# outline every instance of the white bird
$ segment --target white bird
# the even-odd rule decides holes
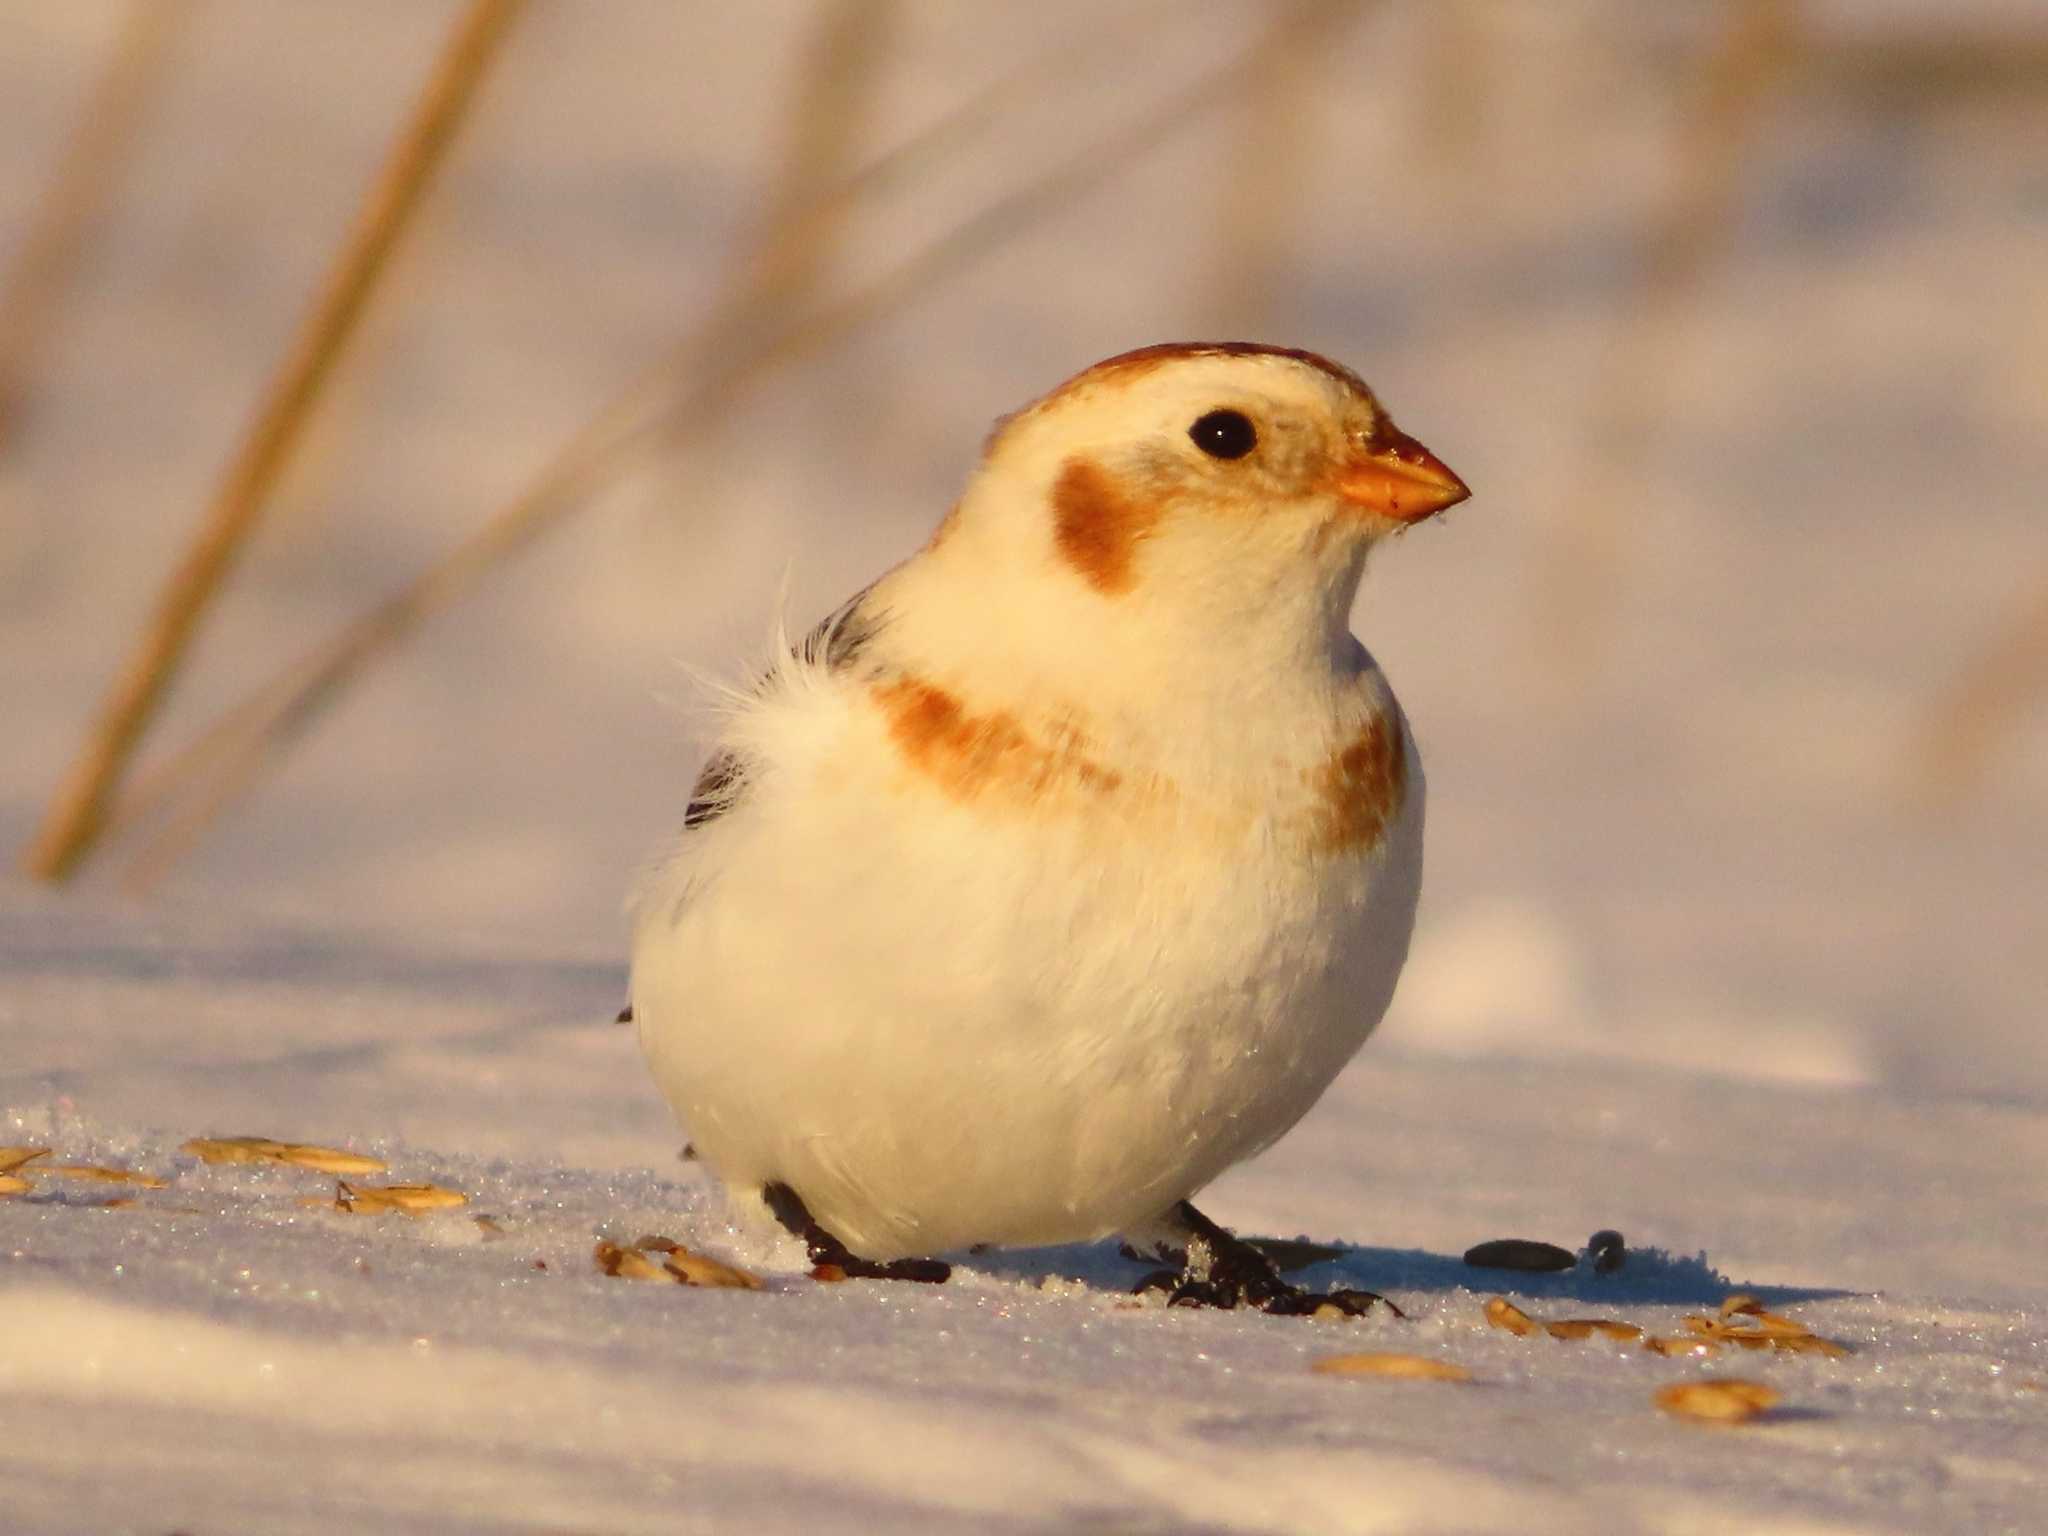
[[[813,1260],[860,1275],[943,1280],[938,1252],[1125,1238],[1187,1257],[1172,1300],[1283,1311],[1363,1310],[1370,1292],[1306,1295],[1188,1202],[1223,1171],[1273,1143],[1312,1106],[1380,1021],[1406,957],[1422,872],[1423,774],[1399,705],[1347,619],[1373,545],[1470,494],[1439,460],[1396,429],[1357,375],[1307,351],[1231,343],[1152,346],[1098,363],[996,426],[965,492],[924,547],[845,605],[733,707],[670,853],[635,901],[630,1007],[657,1084],[740,1208],[766,1209],[807,1240]]]

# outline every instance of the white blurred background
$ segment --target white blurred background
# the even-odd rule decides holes
[[[117,828],[55,901],[132,904],[168,924],[257,920],[584,961],[616,958],[633,871],[676,827],[704,743],[691,668],[741,675],[762,655],[780,593],[800,628],[917,544],[953,498],[989,422],[1097,357],[1154,340],[1250,338],[1315,348],[1355,367],[1478,494],[1379,558],[1355,618],[1416,722],[1431,780],[1429,875],[1416,957],[1383,1035],[1391,1050],[1660,1060],[1718,1073],[1999,1100],[2048,1090],[2048,16],[2027,2],[1203,4],[540,0],[523,9],[141,752],[131,790],[255,691],[484,525],[638,374],[674,354],[669,427],[605,457],[606,478],[533,545],[361,669],[192,839],[161,842],[162,818]],[[462,7],[419,0],[183,0],[157,17],[127,132],[88,187],[74,256],[35,302],[0,457],[0,847],[25,849],[242,437]],[[65,0],[0,16],[0,271],[35,237],[66,156],[139,12],[115,0]],[[829,317],[907,262],[911,273],[843,328]],[[242,784],[219,766],[178,783],[205,793]],[[879,163],[849,198],[820,193]]]

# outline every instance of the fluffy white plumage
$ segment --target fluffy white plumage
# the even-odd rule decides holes
[[[1454,475],[1392,427],[1356,376],[1307,353],[1221,344],[1151,348],[1097,365],[998,427],[964,496],[925,548],[876,583],[732,709],[690,825],[636,902],[631,1003],[654,1075],[705,1160],[742,1204],[779,1181],[852,1251],[872,1259],[1143,1232],[1228,1167],[1273,1142],[1304,1114],[1381,1019],[1405,957],[1419,888],[1424,784],[1410,736],[1384,677],[1347,627],[1370,545],[1466,494]]]

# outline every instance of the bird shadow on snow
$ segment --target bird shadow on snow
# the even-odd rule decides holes
[[[1771,1308],[1860,1294],[1837,1288],[1779,1285],[1751,1280],[1735,1281],[1715,1268],[1703,1254],[1674,1255],[1657,1248],[1630,1248],[1620,1270],[1597,1273],[1583,1253],[1573,1269],[1544,1273],[1471,1266],[1460,1257],[1417,1250],[1330,1244],[1336,1255],[1299,1266],[1281,1264],[1291,1282],[1313,1291],[1352,1287],[1386,1293],[1396,1300],[1419,1293],[1481,1292],[1614,1305],[1670,1304],[1715,1307],[1731,1292],[1741,1289]],[[995,1251],[959,1257],[965,1268],[992,1278],[1033,1285],[1052,1279],[1072,1280],[1102,1291],[1127,1292],[1158,1264],[1128,1258],[1115,1241],[1031,1250]],[[1276,1240],[1252,1237],[1253,1243],[1264,1248]]]

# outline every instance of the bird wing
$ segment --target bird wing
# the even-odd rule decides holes
[[[794,649],[794,655],[805,665],[823,667],[831,673],[850,666],[879,629],[879,617],[862,609],[877,583],[871,583],[825,616]],[[697,780],[682,820],[685,833],[715,821],[743,799],[747,784],[741,759],[728,749],[719,748],[708,759]],[[630,1001],[618,1014],[616,1022],[623,1024],[635,1021]],[[766,682],[765,678],[756,681],[756,692]]]

